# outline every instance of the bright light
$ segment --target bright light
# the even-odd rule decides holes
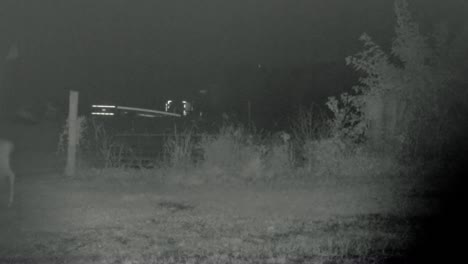
[[[183,102],[182,100],[183,106],[183,116],[187,116],[189,112],[193,110],[192,106],[190,102],[184,100]]]
[[[167,113],[169,109],[171,104],[172,104],[173,101],[172,100],[168,100],[165,105],[165,110]]]
[[[93,108],[114,108],[117,106],[111,105],[92,105]]]
[[[113,116],[114,114],[115,113],[105,112],[93,112],[90,114],[95,115],[100,115],[109,116]]]

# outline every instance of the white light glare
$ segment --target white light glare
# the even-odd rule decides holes
[[[169,110],[171,103],[172,105],[172,100],[168,100],[165,105],[165,110],[166,112]]]
[[[114,108],[117,106],[111,105],[92,105],[93,108]]]
[[[98,115],[113,116],[114,114],[115,113],[105,112],[93,112],[90,114],[94,115]]]

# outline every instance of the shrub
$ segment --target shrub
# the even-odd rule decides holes
[[[330,135],[330,130],[331,126],[329,117],[326,114],[319,106],[314,104],[307,108],[299,108],[299,109],[295,117],[291,121],[291,128],[292,134],[295,140],[304,143],[306,140],[319,139],[327,137]]]
[[[453,50],[458,50],[448,40],[447,36],[441,29],[431,37],[426,37],[420,32],[418,24],[414,22],[408,9],[408,3],[404,0],[396,0],[395,5],[395,11],[397,22],[395,29],[396,36],[392,44],[391,53],[386,52],[365,33],[361,37],[365,49],[357,54],[346,58],[346,63],[364,74],[358,86],[353,87],[354,94],[343,94],[339,99],[332,97],[327,104],[334,114],[334,132],[339,136],[355,140],[363,136],[369,139],[373,148],[382,151],[394,151],[401,156],[403,150],[413,158],[426,153],[439,153],[458,129],[451,129],[461,125],[461,119],[449,112],[458,103],[457,110],[466,109],[466,100],[460,100],[467,92],[457,89],[453,82],[454,78],[461,75],[460,71],[453,67],[454,55]],[[465,58],[467,55],[466,48],[463,48]],[[457,35],[458,38],[463,37],[462,33]]]
[[[229,125],[221,128],[217,135],[203,135],[200,144],[203,154],[202,168],[212,177],[222,180],[228,181],[237,179],[249,181],[261,177],[264,166],[262,158],[265,152],[265,147],[254,145],[254,136],[247,133],[242,127],[238,126]]]
[[[264,177],[268,179],[284,179],[292,177],[294,173],[294,167],[296,164],[295,159],[294,146],[291,141],[291,136],[287,133],[281,130],[281,132],[273,134],[270,139],[270,143],[268,145],[264,150],[266,152],[264,156],[265,169],[265,173]]]
[[[124,166],[123,161],[125,157],[133,156],[133,152],[131,148],[125,144],[116,140],[114,133],[107,128],[103,123],[93,118],[88,118],[81,116],[78,119],[78,147],[77,151],[78,157],[78,165],[81,167],[92,167],[117,168]],[[61,135],[60,133],[57,154],[64,154],[66,151],[68,132],[68,120],[63,128]]]
[[[346,154],[345,145],[339,137],[335,137],[331,138],[318,140],[309,140],[305,143],[304,148],[304,167],[307,172],[316,174],[317,176],[328,175],[332,175],[338,173],[337,169],[341,161],[345,158]]]
[[[193,156],[196,145],[194,141],[194,129],[188,129],[181,133],[174,131],[174,134],[166,139],[164,146],[164,152],[167,159],[166,163],[173,168],[181,168],[186,169],[194,166]]]
[[[402,168],[397,160],[393,155],[379,154],[374,153],[363,147],[355,145],[346,144],[339,136],[325,139],[308,141],[304,147],[305,152],[304,157],[305,160],[304,165],[297,173],[306,179],[310,180],[315,183],[329,183],[341,185],[356,184],[364,182],[378,183],[393,175],[397,174]]]

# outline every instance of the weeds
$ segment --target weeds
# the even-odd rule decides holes
[[[90,166],[92,167],[97,165],[106,168],[119,168],[124,166],[125,159],[131,159],[135,156],[133,150],[126,144],[117,141],[113,133],[108,130],[102,123],[93,118],[78,117],[78,122],[78,155],[79,167],[85,168]],[[66,139],[68,135],[68,121],[64,127],[61,134],[60,133],[57,153],[61,155],[65,153],[66,146],[67,144]]]
[[[249,171],[254,173],[257,168],[256,165],[259,165],[258,160],[258,155],[249,140],[244,134],[245,133],[244,128],[232,126],[226,126],[221,128],[217,135],[210,135],[206,134],[202,135],[200,144],[203,154],[203,158],[202,167],[216,173],[210,177],[216,177],[221,176],[216,172],[221,172],[228,177],[233,177],[233,173],[243,168],[241,167],[249,162],[251,166],[247,166]]]
[[[410,212],[405,194],[416,185],[403,176],[404,167],[397,161],[396,156],[404,147],[414,151],[413,156],[434,143],[437,148],[447,145],[445,132],[439,132],[435,144],[429,136],[427,146],[418,140],[424,139],[422,133],[433,127],[432,119],[444,119],[431,112],[418,121],[418,114],[433,106],[419,98],[414,89],[425,87],[426,80],[421,80],[421,84],[405,82],[399,83],[402,79],[412,77],[406,68],[399,69],[387,61],[387,55],[366,35],[362,37],[368,50],[346,60],[357,69],[367,71],[369,77],[361,79],[361,86],[355,87],[356,95],[345,94],[330,98],[327,105],[332,114],[331,120],[316,105],[307,110],[301,109],[291,125],[291,135],[285,132],[269,135],[253,132],[239,125],[225,124],[218,133],[202,134],[200,140],[195,140],[194,130],[176,131],[166,139],[164,147],[166,168],[169,172],[162,181],[182,184],[215,183],[261,183],[288,180],[307,179],[313,184],[305,186],[313,191],[306,207],[321,216],[333,209],[334,214],[351,215],[373,211],[398,213],[397,207],[406,212]],[[184,251],[191,253],[208,248],[220,256],[220,262],[226,261],[225,252],[248,255],[257,252],[267,255],[306,254],[342,256],[366,256],[374,254],[375,242],[384,240],[378,232],[370,234],[365,231],[350,233],[339,225],[333,226],[323,235],[307,236],[314,231],[311,219],[305,224],[290,223],[279,209],[275,208],[274,212],[265,213],[260,217],[252,217],[249,224],[233,215],[226,219],[224,214],[209,217],[186,215],[169,215],[149,223],[158,224],[164,222],[160,232],[179,231],[178,238],[164,233],[170,253]],[[129,149],[119,143],[99,124],[91,122],[92,130],[84,138],[82,148],[89,146],[104,159],[106,168],[117,166]],[[416,126],[395,112],[386,120],[383,113],[400,107],[397,100],[386,103],[382,100],[392,94],[387,91],[392,89],[399,93],[400,86],[405,88],[417,107],[406,113]],[[181,214],[185,211],[180,203],[162,202],[159,206]],[[237,200],[235,206],[223,204],[223,210],[233,210],[243,204]],[[279,203],[277,192],[274,197],[268,200],[268,204]],[[300,206],[287,200],[283,213],[292,205]],[[426,67],[420,62],[415,64],[425,73]],[[271,220],[278,215],[284,219],[278,223]],[[393,237],[385,237],[386,241],[399,242]],[[195,159],[197,149],[201,152],[200,159]],[[262,210],[268,205],[264,204],[253,210]],[[438,101],[437,93],[428,96]],[[250,198],[246,203],[254,203],[256,198]],[[439,85],[439,79],[428,79]],[[386,249],[388,245],[378,245],[380,249]],[[180,236],[189,239],[178,242]],[[370,137],[373,148],[366,142]],[[297,189],[287,195],[297,194]],[[388,140],[381,136],[387,134]],[[225,192],[217,197],[226,196]],[[413,149],[413,145],[422,149]],[[161,173],[155,170],[149,173]],[[310,212],[304,209],[304,215]]]
[[[186,169],[194,166],[194,162],[193,157],[196,145],[194,141],[194,129],[188,129],[179,134],[175,128],[173,136],[167,137],[164,145],[164,149],[165,157],[167,157],[167,163],[170,167],[177,168],[181,168]]]
[[[291,129],[293,137],[298,141],[303,143],[304,141],[313,139],[317,140],[328,137],[330,133],[330,127],[329,120],[323,110],[317,105],[313,104],[310,108],[299,108],[295,118],[291,119]]]
[[[329,139],[315,140],[306,140],[304,147],[304,167],[306,171],[310,173],[312,172],[318,175],[336,175],[341,161],[346,158],[346,147],[344,143],[338,138],[327,138]]]

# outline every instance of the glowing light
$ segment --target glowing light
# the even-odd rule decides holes
[[[95,115],[100,115],[109,116],[113,116],[114,114],[115,113],[105,112],[93,112],[90,114]]]
[[[93,108],[116,108],[116,106],[112,105],[92,105]]]
[[[173,101],[172,100],[168,100],[165,105],[165,111],[167,112],[169,110],[170,106],[171,105]]]

